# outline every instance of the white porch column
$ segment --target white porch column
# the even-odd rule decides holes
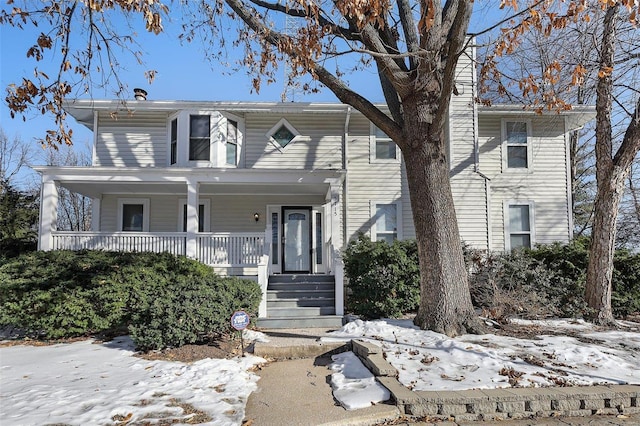
[[[329,180],[330,188],[327,194],[327,198],[330,203],[330,217],[329,221],[331,225],[330,234],[331,232],[331,253],[332,259],[331,269],[335,279],[335,311],[336,315],[344,315],[344,269],[340,253],[343,246],[342,223],[342,214],[343,210],[341,193],[342,189],[342,181],[334,179]]]
[[[198,200],[199,182],[192,180],[187,180],[186,227],[186,256],[192,258],[197,259],[198,257],[197,236],[198,228]]]
[[[94,233],[100,231],[100,224],[101,216],[100,218],[101,204],[101,198],[92,198],[92,202],[91,209],[92,207],[91,216],[91,229]]]
[[[38,247],[39,250],[48,251],[53,249],[53,236],[52,234],[56,229],[58,202],[58,189],[54,180],[46,180],[43,175],[43,182],[41,188],[40,213]]]

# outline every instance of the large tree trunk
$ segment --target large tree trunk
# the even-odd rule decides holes
[[[452,336],[468,333],[482,332],[482,324],[474,311],[470,296],[467,271],[465,265],[455,212],[449,177],[449,164],[446,157],[443,131],[413,118],[420,115],[418,111],[407,111],[405,118],[410,124],[404,128],[407,133],[407,145],[412,148],[407,152],[403,152],[407,175],[420,261],[421,298],[418,313],[414,321],[419,327]]]
[[[587,271],[586,294],[586,301],[588,306],[592,311],[589,315],[595,323],[603,325],[610,325],[614,323],[614,319],[611,307],[612,281],[617,215],[624,188],[624,173],[615,173],[610,169],[607,177],[598,182],[598,190],[595,203],[595,210],[591,244]]]

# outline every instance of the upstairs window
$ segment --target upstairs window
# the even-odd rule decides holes
[[[525,121],[504,121],[504,134],[506,149],[506,168],[529,168],[529,123]]]
[[[227,119],[227,129],[226,152],[226,163],[230,165],[237,165],[238,151],[238,125],[237,121]]]
[[[370,143],[370,162],[398,161],[399,155],[397,146],[394,141],[375,125],[371,124]]]
[[[511,250],[521,248],[531,248],[532,246],[533,223],[532,218],[532,204],[528,203],[524,203],[520,204],[508,204],[507,209],[508,218],[507,235],[507,250]]]
[[[189,124],[189,161],[210,161],[210,115],[190,115]]]
[[[177,117],[171,121],[170,128],[170,164],[172,165],[177,163],[178,128],[178,122]]]
[[[300,134],[294,127],[283,118],[273,127],[270,130],[266,135],[273,144],[278,148],[284,148],[288,146],[293,143]]]

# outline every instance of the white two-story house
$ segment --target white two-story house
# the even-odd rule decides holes
[[[120,100],[77,100],[67,103],[66,112],[93,131],[93,159],[90,167],[37,167],[42,177],[39,249],[92,249],[142,251],[163,251],[189,256],[215,268],[219,273],[256,279],[264,290],[259,322],[268,327],[338,325],[344,312],[344,283],[340,251],[361,231],[375,240],[411,239],[415,234],[402,156],[395,144],[358,112],[346,105],[318,103],[208,102],[131,100],[124,109]],[[569,240],[572,236],[568,135],[594,116],[592,108],[539,115],[519,107],[481,106],[475,102],[475,79],[471,59],[461,59],[448,122],[448,140],[452,187],[462,240],[481,250],[508,250],[516,247]],[[92,198],[92,231],[70,232],[55,229],[59,186]]]

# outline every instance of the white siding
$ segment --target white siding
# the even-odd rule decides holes
[[[566,242],[570,237],[570,226],[569,217],[570,211],[567,176],[568,158],[566,147],[564,118],[557,116],[527,116],[531,121],[532,130],[530,167],[526,169],[503,169],[501,125],[501,117],[482,115],[480,119],[480,170],[491,179],[491,205],[493,249],[504,250],[504,237],[505,213],[503,209],[503,201],[522,202],[533,202],[535,215],[535,243],[550,243],[556,241]]]
[[[325,204],[324,196],[260,195],[215,195],[211,197],[211,212],[212,216],[211,221],[212,232],[264,232],[266,225],[266,221],[271,220],[267,217],[266,210],[266,205],[305,206],[320,206]],[[258,223],[254,219],[254,213],[260,213],[260,219]]]
[[[106,232],[115,232],[119,231],[119,227],[117,223],[118,211],[118,199],[123,198],[145,198],[149,199],[149,232],[176,232],[178,224],[178,202],[179,196],[173,195],[116,194],[103,195],[101,203],[101,231]],[[182,198],[186,198],[186,194]]]
[[[386,203],[395,202],[402,199],[403,195],[402,186],[402,177],[400,161],[370,162],[370,122],[359,114],[351,116],[348,144],[348,185],[347,192],[348,202],[347,209],[348,221],[347,238],[354,239],[359,231],[369,234],[372,223],[370,208],[370,202],[373,201]],[[402,211],[406,211],[404,201]],[[403,217],[403,226],[405,222]]]
[[[325,202],[324,196],[276,195],[215,195],[200,193],[200,200],[210,200],[210,214],[211,232],[261,232],[265,231],[266,211],[266,205],[309,206],[322,206]],[[150,202],[150,232],[178,232],[179,210],[179,199],[186,199],[186,194],[176,195],[150,195],[138,194],[104,195],[101,204],[101,232],[118,232],[117,216],[118,198],[148,198]],[[257,223],[253,216],[256,212],[260,214],[260,219]]]
[[[105,112],[100,112],[98,122],[98,131],[95,150],[94,166],[139,167],[166,167],[168,142],[167,135],[167,113],[135,113],[131,116],[121,112],[115,119]]]
[[[246,114],[245,167],[250,168],[262,168],[271,169],[275,168],[298,169],[342,169],[342,141],[344,130],[345,114],[288,114],[284,115],[276,114],[262,113],[260,114]],[[284,117],[300,134],[295,142],[291,143],[284,148],[278,147],[271,143],[267,135],[270,129],[279,122]]]
[[[457,173],[467,168],[473,167],[475,161],[474,144],[474,114],[473,105],[474,99],[473,80],[474,64],[470,57],[463,54],[460,57],[456,71],[455,83],[458,95],[452,95],[450,104],[448,130],[448,140],[451,145],[449,153],[451,157],[450,162],[452,170]]]
[[[486,193],[486,188],[487,182],[483,177],[475,173],[469,172],[467,173],[460,173],[452,176],[451,183],[460,236],[463,241],[475,248],[484,250],[488,250],[488,217]]]

